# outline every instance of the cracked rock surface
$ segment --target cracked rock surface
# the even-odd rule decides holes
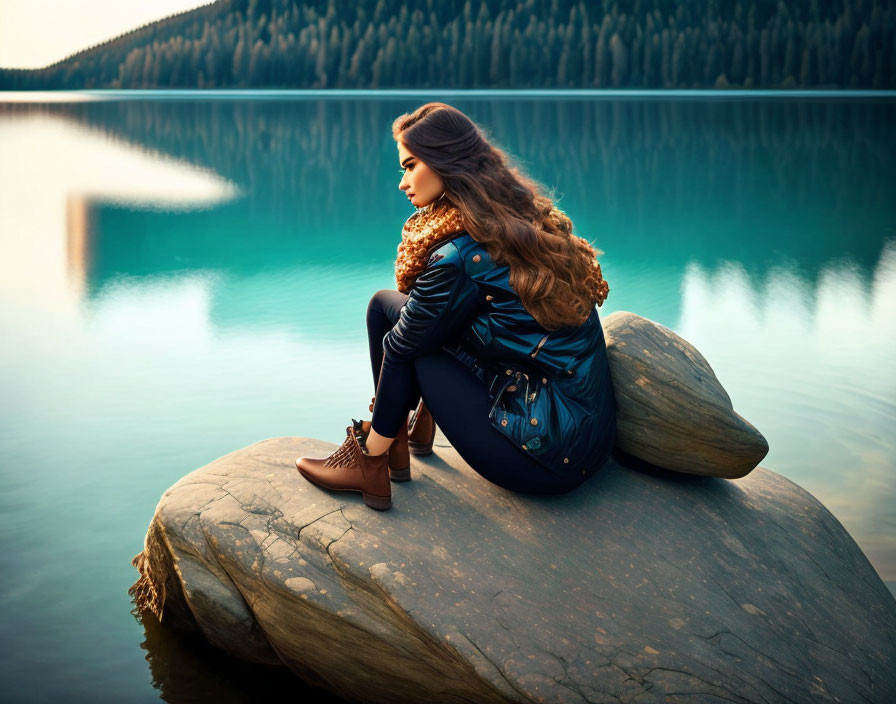
[[[306,481],[293,466],[297,455],[326,456],[337,446],[310,439],[287,437],[269,439],[228,454],[185,476],[162,495],[148,531],[144,551],[133,559],[142,575],[133,588],[139,605],[176,627],[199,630],[212,644],[246,660],[285,665],[304,680],[359,702],[896,702],[896,602],[853,539],[823,505],[796,484],[762,467],[735,481],[665,471],[620,453],[590,480],[568,495],[541,497],[509,493],[481,478],[438,435],[434,456],[412,459],[413,481],[392,485],[393,509],[382,512],[368,509],[357,492],[329,492]]]

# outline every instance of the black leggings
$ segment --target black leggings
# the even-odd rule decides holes
[[[422,397],[435,422],[455,449],[471,467],[490,482],[514,492],[540,494],[564,493],[576,487],[552,474],[491,426],[488,415],[491,404],[487,389],[476,375],[448,352],[442,350],[421,356],[409,362],[398,362],[384,353],[383,338],[398,321],[401,308],[409,297],[396,290],[384,289],[374,294],[369,303],[366,318],[375,391],[375,401],[372,424],[377,433],[388,438],[395,437],[403,423]]]

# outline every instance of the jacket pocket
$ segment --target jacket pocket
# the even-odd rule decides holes
[[[551,473],[568,479],[579,473],[590,461],[590,448],[599,429],[594,412],[563,393],[559,386],[549,379],[546,384],[540,377],[530,377],[524,372],[516,372],[504,379],[495,394],[489,417],[491,425],[520,449],[524,451]]]

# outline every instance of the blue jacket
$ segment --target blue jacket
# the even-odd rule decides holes
[[[425,270],[418,276],[395,326],[384,338],[384,349],[394,360],[409,360],[443,348],[456,357],[486,384],[491,401],[489,423],[518,448],[535,458],[543,467],[575,486],[599,469],[608,458],[616,439],[616,408],[603,331],[596,306],[584,324],[547,331],[527,311],[509,283],[509,267],[494,264],[484,247],[464,231],[433,249]]]

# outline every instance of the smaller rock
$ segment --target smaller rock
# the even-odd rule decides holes
[[[768,454],[768,443],[756,428],[734,411],[729,396],[718,380],[706,359],[688,342],[669,329],[651,320],[627,311],[617,311],[603,319],[609,362],[617,405],[617,445],[623,451],[664,468],[691,474],[728,478],[744,477]]]

